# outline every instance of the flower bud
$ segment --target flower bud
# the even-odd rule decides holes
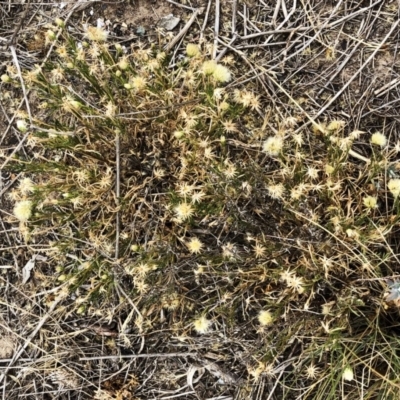
[[[52,30],[48,30],[46,34],[48,40],[53,41],[56,39],[56,35]]]
[[[66,27],[65,26],[65,22],[62,19],[58,18],[56,18],[55,21],[56,25],[62,28]]]
[[[11,78],[8,76],[10,75],[4,74],[1,76],[1,80],[3,83],[7,83],[11,82]]]
[[[25,133],[27,130],[28,129],[27,124],[25,120],[17,120],[16,125],[18,130],[22,132],[23,133]]]

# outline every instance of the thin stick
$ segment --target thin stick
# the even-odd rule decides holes
[[[195,8],[181,4],[176,2],[172,0],[166,0],[167,2],[175,5],[179,7],[187,9],[191,11],[196,11],[196,8]]]
[[[119,256],[119,248],[120,226],[120,214],[119,210],[120,204],[120,133],[118,130],[116,133],[116,190],[116,200],[117,204],[116,223],[116,227],[115,250],[115,259],[117,260]]]
[[[168,353],[164,354],[156,353],[142,354],[122,355],[112,356],[114,355],[109,356],[87,357],[82,357],[78,360],[83,361],[104,360],[111,359],[113,360],[118,359],[124,359],[147,358],[163,358],[184,357],[197,356],[197,354],[188,352],[186,353]]]
[[[214,34],[214,42],[213,49],[212,58],[214,61],[217,55],[218,41],[219,30],[220,16],[220,0],[215,0],[215,15]]]
[[[237,0],[233,0],[232,7],[232,29],[231,31],[233,35],[236,34],[236,30],[237,16]]]
[[[243,20],[244,24],[243,25],[244,35],[247,36],[247,8],[245,2],[243,5]]]
[[[275,9],[274,12],[272,19],[272,21],[271,21],[273,26],[276,26],[276,22],[279,12],[281,5],[281,0],[278,0],[276,3]]]
[[[208,21],[208,18],[211,7],[211,0],[209,0],[207,7],[205,16],[203,24],[201,29],[200,36],[200,42],[202,41],[204,34],[205,29]]]
[[[288,18],[287,6],[286,8],[285,0],[282,0],[281,5],[282,11],[286,20],[287,16]]]
[[[380,88],[376,90],[375,89],[374,95],[377,97],[379,97],[385,94],[400,84],[400,79],[398,78],[394,78],[394,79],[389,82],[389,83]]]
[[[169,44],[165,46],[164,51],[169,52],[175,45],[187,32],[195,20],[198,15],[202,13],[203,9],[204,8],[198,8],[193,14],[192,16],[183,28],[174,38]]]
[[[31,124],[32,122],[32,117],[28,99],[27,95],[27,91],[23,80],[22,74],[14,45],[10,45],[9,47],[12,54],[14,63],[17,70],[19,79],[20,81],[27,110],[30,122]]]
[[[228,49],[228,47],[224,47],[224,48],[218,55],[215,59],[215,61],[219,62],[226,53]],[[237,40],[238,36],[237,34],[234,34],[234,36],[229,43],[228,46],[232,46],[233,43]]]
[[[245,36],[241,36],[240,38],[241,40],[245,40],[254,38],[266,35],[271,35],[284,33],[288,33],[306,31],[310,29],[309,27],[295,27],[297,28],[279,29],[250,34]]]

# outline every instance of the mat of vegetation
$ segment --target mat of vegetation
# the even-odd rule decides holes
[[[6,11],[0,37],[5,56],[0,85],[1,132],[0,347],[0,378],[3,398],[128,400],[133,399],[398,399],[400,394],[399,330],[400,282],[399,267],[400,145],[397,103],[399,99],[399,5],[397,1],[336,1],[220,2],[216,0],[202,3],[156,1],[156,10],[179,10],[180,25],[170,32],[156,25],[163,15],[151,16],[149,2],[122,3],[124,12],[133,22],[126,24],[116,4],[103,7],[93,2],[92,12],[78,3],[62,12],[44,4],[11,5]],[[11,15],[18,15],[22,24],[11,29]],[[25,29],[27,10],[37,10]],[[35,23],[36,34],[23,36]]]

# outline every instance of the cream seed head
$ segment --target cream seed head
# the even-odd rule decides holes
[[[318,171],[319,173],[318,169],[315,168],[311,166],[310,165],[307,169],[307,176],[311,179],[317,179],[318,177]]]
[[[207,60],[209,61],[205,61],[202,66],[202,70],[206,75],[210,75],[213,74],[217,66],[217,63],[213,60]]]
[[[124,70],[125,70],[129,67],[129,63],[127,58],[125,57],[124,57],[119,60],[118,65],[119,69]]]
[[[48,30],[46,33],[46,40],[50,41],[54,41],[56,39],[56,35],[53,30]]]
[[[212,323],[213,322],[209,320],[204,316],[200,316],[202,317],[197,318],[193,323],[194,328],[196,332],[200,334],[204,334],[208,333],[211,327]]]
[[[203,247],[203,243],[197,238],[195,237],[191,239],[186,244],[186,245],[191,253],[196,254],[200,253]]]
[[[257,242],[255,246],[253,246],[253,250],[256,258],[261,258],[265,256],[266,252],[266,248],[260,244],[258,243]]]
[[[89,26],[86,30],[86,36],[89,40],[98,42],[102,42],[106,41],[108,36],[108,32],[100,28],[92,26]]]
[[[11,79],[9,75],[5,74],[4,74],[2,75],[1,76],[1,80],[3,83],[7,83],[11,82]]]
[[[33,181],[29,178],[24,178],[20,180],[19,187],[20,192],[24,195],[34,191],[34,185]]]
[[[225,83],[230,81],[231,79],[231,74],[228,68],[222,65],[218,64],[217,64],[213,72],[213,75],[214,79],[218,82]]]
[[[175,131],[173,134],[176,139],[181,139],[185,134],[185,132],[181,130],[177,130],[179,131]]]
[[[31,216],[32,214],[32,202],[28,200],[24,200],[15,204],[14,210],[14,214],[19,221],[23,222],[27,222]]]
[[[18,120],[16,123],[17,128],[20,132],[25,133],[27,130],[28,129],[27,124],[25,120]]]
[[[179,219],[183,221],[189,218],[194,214],[194,210],[193,206],[189,203],[183,202],[174,208],[174,210],[178,218]]]
[[[283,146],[283,140],[282,138],[278,136],[273,136],[275,137],[269,137],[263,144],[263,151],[270,155],[275,156],[279,155],[282,150]]]
[[[56,17],[55,22],[57,26],[62,28],[65,27],[65,23],[64,20],[60,19],[61,18],[57,18]]]
[[[352,381],[354,378],[354,373],[351,367],[349,366],[347,366],[343,371],[343,372],[342,376],[344,380],[348,381]]]
[[[273,321],[273,317],[271,312],[266,310],[263,310],[259,312],[258,316],[258,320],[260,324],[260,325],[265,326],[271,325]]]
[[[331,175],[335,170],[336,169],[332,166],[328,164],[326,164],[325,167],[325,171],[327,175]]]
[[[131,83],[133,88],[139,91],[145,88],[147,83],[145,78],[141,77],[142,76],[137,76],[133,78],[132,79]]]
[[[366,208],[371,209],[377,208],[377,198],[372,196],[366,196],[363,200],[363,204],[364,204]]]
[[[198,46],[194,44],[190,43],[189,43],[186,48],[186,52],[189,57],[195,57],[200,54],[200,50]]]
[[[400,194],[400,179],[391,179],[388,183],[388,188],[394,198],[397,198]]]
[[[387,141],[387,140],[386,136],[379,132],[375,132],[371,137],[371,143],[377,145],[381,147],[383,147],[386,145]]]
[[[281,183],[273,185],[271,185],[267,186],[267,188],[269,196],[275,199],[282,199],[284,195],[285,189],[284,185]]]
[[[305,374],[308,379],[315,379],[319,373],[320,372],[319,368],[315,367],[315,366],[316,365],[312,364],[308,366],[305,371]]]
[[[68,112],[77,111],[82,107],[82,103],[81,103],[73,98],[72,96],[68,95],[62,99],[62,108],[66,111]]]

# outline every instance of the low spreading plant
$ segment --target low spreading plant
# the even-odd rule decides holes
[[[20,152],[8,166],[25,176],[10,194],[21,233],[27,243],[42,243],[56,274],[46,279],[46,285],[66,284],[75,297],[75,312],[88,314],[106,309],[112,298],[126,292],[135,306],[137,328],[143,332],[168,327],[177,337],[201,341],[208,335],[215,344],[257,341],[257,347],[245,346],[234,368],[247,367],[248,382],[279,378],[283,388],[293,388],[301,398],[336,398],[345,391],[351,399],[362,393],[387,399],[398,395],[397,377],[400,369],[396,354],[399,342],[391,333],[394,309],[389,307],[397,297],[398,283],[390,283],[391,294],[385,302],[386,278],[397,273],[396,233],[399,220],[399,181],[395,161],[399,146],[391,147],[385,135],[375,131],[369,141],[366,132],[348,130],[346,121],[316,122],[310,129],[306,116],[290,105],[286,111],[274,109],[269,99],[257,94],[253,82],[237,89],[230,82],[241,73],[230,55],[218,63],[210,59],[209,46],[189,44],[185,55],[176,61],[162,50],[163,41],[148,48],[134,42],[129,48],[107,44],[107,34],[99,28],[89,27],[83,40],[75,37],[60,22],[47,33],[48,42],[55,43],[57,56],[40,68],[25,73],[24,79],[37,98],[38,106],[31,121],[21,112],[15,126],[22,132],[30,132],[27,145],[31,158]],[[4,84],[19,84],[10,69]],[[280,365],[288,359],[292,365],[282,377]]]

